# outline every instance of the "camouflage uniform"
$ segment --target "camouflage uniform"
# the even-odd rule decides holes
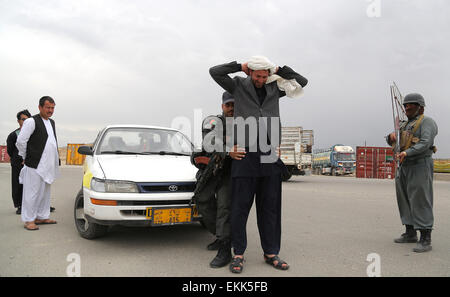
[[[201,177],[205,172],[206,164],[196,164],[195,159],[201,156],[213,158],[210,162],[220,162],[218,170],[205,181],[203,185],[196,185],[202,187],[194,197],[199,212],[202,216],[204,225],[212,234],[216,235],[217,239],[223,242],[230,240],[230,223],[229,219],[230,209],[231,185],[231,159],[226,152],[220,152],[208,153],[203,148],[202,152],[197,152],[192,155],[192,162],[199,170],[197,174],[197,180],[199,181]],[[221,115],[207,117],[203,122],[202,129],[203,139],[207,135],[216,133],[216,129],[218,121],[222,121],[223,133],[223,137],[225,137],[225,117]]]

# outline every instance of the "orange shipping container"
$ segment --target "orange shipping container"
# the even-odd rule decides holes
[[[82,146],[86,144],[68,144],[67,147],[66,161],[66,165],[81,165],[83,164],[85,159],[85,155],[82,155],[78,153],[78,149],[81,145]]]

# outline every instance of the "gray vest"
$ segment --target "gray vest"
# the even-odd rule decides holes
[[[259,136],[266,137],[262,134],[266,134],[269,141],[272,137],[272,132],[275,136],[278,132],[278,143],[273,145],[278,146],[281,142],[281,126],[279,110],[279,104],[280,92],[276,82],[273,82],[264,86],[266,90],[266,96],[261,106],[261,104],[250,76],[245,78],[237,76],[233,78],[236,84],[236,88],[233,93],[235,101],[234,106],[234,112],[235,124],[237,123],[236,119],[240,117],[250,122],[249,118],[254,118],[258,127],[263,133]],[[272,131],[271,124],[271,118],[275,117],[278,125],[278,131]],[[246,147],[248,147],[252,135],[245,134]],[[267,123],[262,120],[260,120],[265,117],[268,118]],[[235,144],[237,139],[236,133],[236,126],[235,129]],[[267,135],[266,133],[262,131],[267,131]]]

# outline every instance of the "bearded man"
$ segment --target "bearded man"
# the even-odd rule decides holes
[[[287,66],[278,67],[263,56],[254,56],[248,62],[240,64],[235,62],[220,65],[210,68],[210,73],[213,79],[224,89],[234,96],[235,101],[234,110],[234,116],[235,124],[242,121],[251,127],[235,126],[234,143],[226,145],[233,148],[234,157],[232,163],[232,193],[230,218],[231,222],[231,234],[234,256],[229,269],[234,273],[241,273],[243,269],[244,255],[247,245],[246,224],[250,210],[255,198],[256,204],[258,226],[265,262],[278,269],[287,270],[290,266],[278,257],[280,249],[281,237],[281,172],[283,164],[279,158],[274,152],[280,144],[281,128],[279,114],[279,99],[287,95],[293,97],[300,95],[308,80]],[[230,74],[243,71],[248,77],[236,76],[232,78]]]
[[[28,119],[24,122],[16,143],[20,155],[24,161],[24,166],[20,173],[20,181],[23,185],[22,213],[21,215],[25,230],[35,231],[39,229],[38,224],[56,224],[56,221],[49,218],[50,214],[50,189],[51,185],[55,180],[59,173],[59,157],[55,126],[55,122],[50,117],[54,114],[55,102],[50,96],[44,96],[39,101],[39,113]]]

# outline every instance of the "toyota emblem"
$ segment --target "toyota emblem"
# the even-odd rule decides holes
[[[170,192],[174,192],[178,191],[178,186],[176,185],[170,185],[168,188]]]

